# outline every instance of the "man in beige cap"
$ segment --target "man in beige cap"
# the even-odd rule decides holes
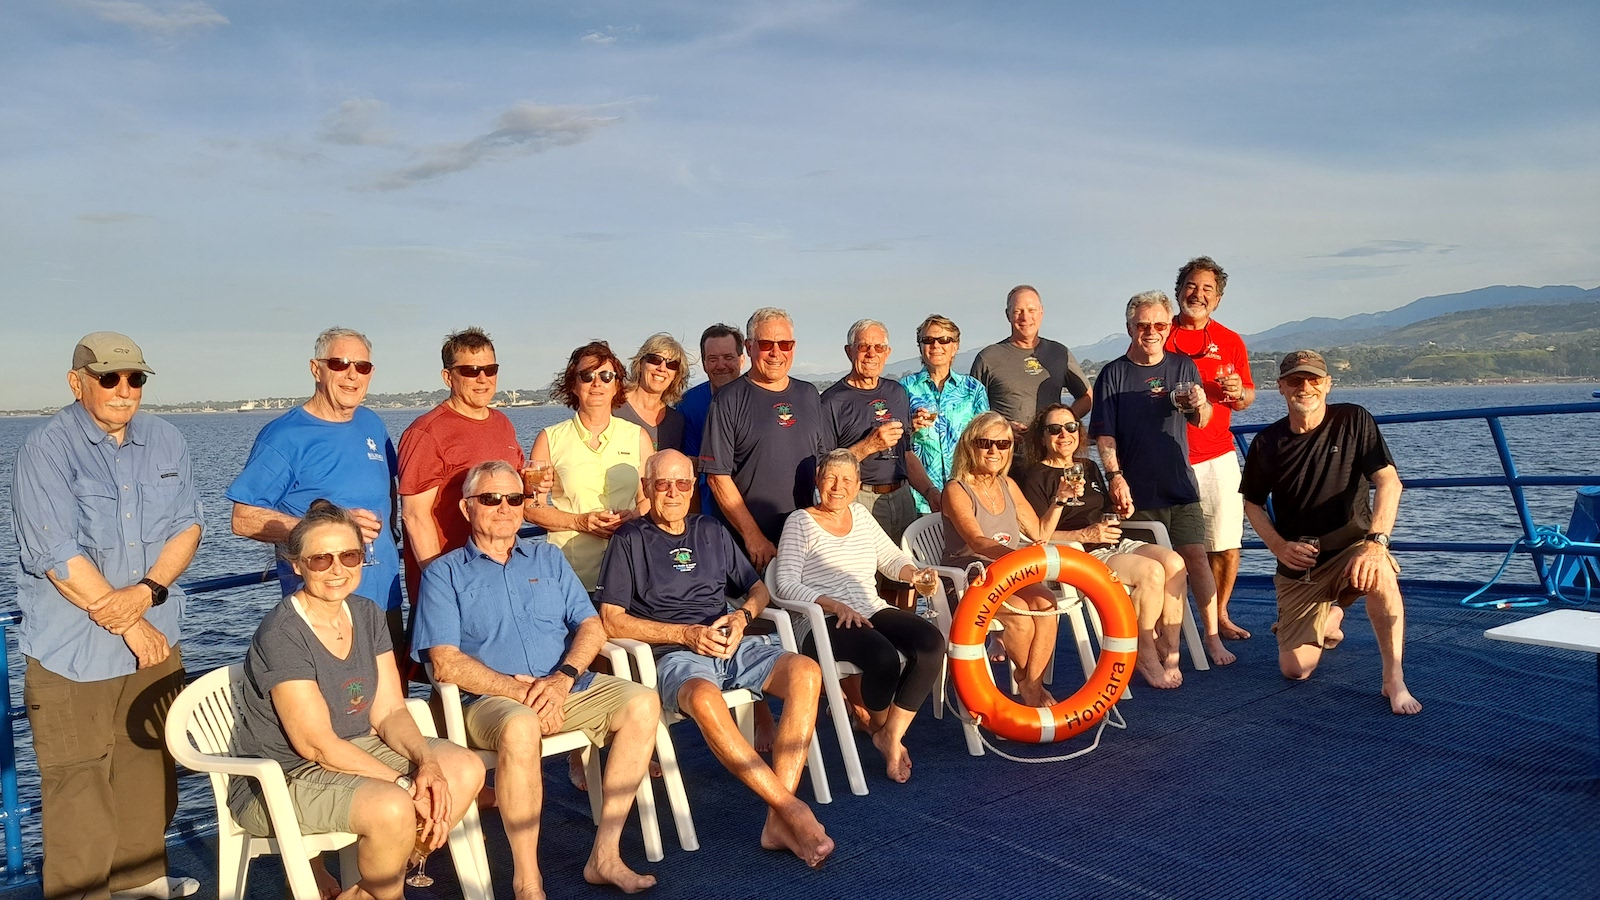
[[[18,453],[11,497],[21,568],[17,594],[23,617],[18,643],[26,658],[25,697],[40,774],[44,853],[42,894],[49,900],[187,896],[199,889],[195,879],[168,877],[164,835],[177,803],[174,765],[163,744],[165,711],[186,680],[177,644],[185,596],[175,583],[192,559],[201,537],[201,515],[185,441],[171,423],[138,411],[149,368],[137,343],[118,333],[98,332],[85,336],[75,348],[67,382],[77,400],[29,433]]]
[[[1284,356],[1279,367],[1278,390],[1287,402],[1288,415],[1265,429],[1251,442],[1240,487],[1249,521],[1278,560],[1275,582],[1279,618],[1273,627],[1278,639],[1280,668],[1286,678],[1304,681],[1316,669],[1322,654],[1342,641],[1345,609],[1363,596],[1382,659],[1382,692],[1395,714],[1416,714],[1423,707],[1408,691],[1403,678],[1404,607],[1397,580],[1399,565],[1388,551],[1402,487],[1392,457],[1371,414],[1359,405],[1325,403],[1332,383],[1324,357],[1312,350],[1299,350]]]

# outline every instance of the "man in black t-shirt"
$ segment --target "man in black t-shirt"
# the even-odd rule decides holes
[[[1344,609],[1364,595],[1382,659],[1382,691],[1395,714],[1415,714],[1423,708],[1406,687],[1403,676],[1404,609],[1397,577],[1400,568],[1388,549],[1402,487],[1390,453],[1371,415],[1359,405],[1325,403],[1332,382],[1321,354],[1301,349],[1282,358],[1277,388],[1287,401],[1288,416],[1267,427],[1251,442],[1240,487],[1249,521],[1279,562],[1275,578],[1280,669],[1287,678],[1303,681],[1316,669],[1323,651],[1337,645],[1343,638]],[[1270,497],[1273,514],[1265,509]]]
[[[1214,411],[1201,386],[1194,362],[1184,355],[1165,353],[1165,343],[1174,316],[1171,301],[1163,291],[1147,291],[1130,298],[1125,313],[1131,344],[1125,355],[1107,363],[1096,378],[1090,434],[1095,440],[1116,512],[1125,518],[1155,520],[1165,525],[1174,549],[1183,558],[1189,588],[1195,596],[1207,654],[1216,665],[1229,665],[1236,659],[1220,638],[1216,585],[1206,556],[1204,519],[1198,486],[1188,461],[1187,423],[1204,428]]]
[[[655,646],[657,682],[663,707],[696,720],[715,756],[770,807],[760,844],[767,849],[789,849],[812,867],[820,866],[835,846],[806,803],[794,796],[812,738],[821,687],[821,670],[814,660],[782,649],[772,636],[748,636],[745,630],[771,599],[758,575],[722,526],[711,518],[687,513],[695,487],[693,464],[676,450],[663,450],[648,458],[643,481],[650,504],[650,515],[623,524],[608,542],[598,588],[602,620],[610,637],[644,641]],[[736,687],[785,699],[785,712],[777,728],[770,768],[739,731],[721,693]],[[748,597],[730,613],[725,599],[728,591]]]

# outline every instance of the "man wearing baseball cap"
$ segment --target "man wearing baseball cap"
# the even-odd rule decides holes
[[[201,515],[186,444],[175,426],[138,410],[150,369],[138,345],[122,333],[96,332],[81,338],[66,379],[76,401],[30,432],[17,455],[12,493],[13,525],[20,551],[19,606],[23,614],[18,643],[26,658],[25,699],[40,773],[44,856],[42,877],[44,898],[171,898],[197,891],[195,879],[168,877],[164,835],[177,803],[175,771],[162,740],[166,710],[186,681],[177,644],[185,596],[175,582],[191,562],[201,537]]]
[[[1406,687],[1403,675],[1404,609],[1397,578],[1400,567],[1388,550],[1402,487],[1394,462],[1371,414],[1359,405],[1325,403],[1332,383],[1324,357],[1313,350],[1299,350],[1286,355],[1279,364],[1278,389],[1287,402],[1288,415],[1264,429],[1249,446],[1241,487],[1248,519],[1279,562],[1275,578],[1278,619],[1273,627],[1278,639],[1280,668],[1286,678],[1303,681],[1315,670],[1323,652],[1336,646],[1344,637],[1342,625],[1346,608],[1364,596],[1382,660],[1382,692],[1395,714],[1416,714],[1423,708]],[[1274,511],[1269,515],[1265,507],[1270,497]]]

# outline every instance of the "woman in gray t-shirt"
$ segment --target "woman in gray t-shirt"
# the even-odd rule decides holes
[[[363,888],[377,900],[400,900],[404,873],[414,848],[438,849],[483,784],[484,770],[476,755],[445,740],[424,738],[406,707],[383,613],[371,600],[353,595],[361,580],[362,535],[347,511],[319,499],[285,539],[284,553],[305,584],[266,615],[253,638],[245,662],[245,680],[238,732],[239,753],[276,760],[284,767],[290,797],[303,833],[356,832]],[[230,787],[229,808],[242,827],[255,836],[269,836],[271,827],[257,781],[236,777]],[[337,885],[319,863],[313,866],[325,894]],[[397,814],[414,815],[419,831],[391,819]]]

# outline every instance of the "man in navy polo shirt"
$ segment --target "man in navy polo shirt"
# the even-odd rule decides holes
[[[655,877],[634,872],[619,857],[619,836],[653,750],[659,707],[655,694],[632,681],[586,671],[605,641],[605,632],[584,589],[561,553],[547,543],[516,539],[522,522],[523,484],[519,471],[502,460],[490,460],[467,471],[460,507],[472,530],[468,545],[442,554],[424,570],[412,652],[417,661],[431,660],[435,678],[475,695],[463,710],[469,746],[497,751],[496,797],[512,852],[517,895],[543,892],[537,856],[542,801],[541,736],[563,731],[584,731],[596,746],[609,745],[601,819],[584,875],[590,883],[615,885],[630,893],[655,885]]]
[[[821,685],[821,670],[813,660],[781,649],[771,636],[746,636],[745,629],[770,601],[760,577],[724,527],[709,517],[688,514],[694,487],[694,469],[689,459],[678,451],[662,450],[647,460],[644,483],[651,513],[620,526],[608,544],[597,589],[607,634],[654,644],[661,704],[696,720],[715,756],[770,807],[760,844],[767,849],[788,849],[814,868],[834,851],[834,844],[807,805],[795,796],[813,731]],[[720,693],[733,687],[777,695],[786,701],[769,767],[742,736]],[[729,613],[727,596],[745,596],[743,604]]]

